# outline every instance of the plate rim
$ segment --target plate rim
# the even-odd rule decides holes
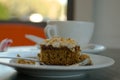
[[[16,68],[22,68],[33,69],[46,70],[66,70],[64,71],[71,70],[89,70],[103,68],[108,67],[114,64],[115,62],[112,58],[101,55],[91,54],[85,53],[83,54],[87,54],[91,57],[92,56],[96,57],[94,56],[101,57],[111,60],[109,61],[110,62],[102,65],[95,65],[95,64],[88,66],[57,66],[51,65],[53,66],[49,65],[46,65],[42,66],[44,65],[40,66],[32,65],[18,64],[5,63],[0,61],[0,65],[1,64],[11,67]]]
[[[91,46],[91,45],[95,47],[94,49],[86,49],[83,48],[82,52],[87,53],[99,53],[106,50],[106,47],[104,45],[98,44],[90,43],[86,46]],[[101,48],[95,49],[96,48],[99,47]]]

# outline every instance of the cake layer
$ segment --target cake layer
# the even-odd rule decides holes
[[[89,56],[85,55],[81,55],[80,51],[81,53],[80,47],[77,43],[77,42],[70,38],[69,38],[54,37],[50,39],[46,39],[43,43],[40,44],[41,52],[38,56],[40,60],[40,62],[43,62],[44,64],[55,65],[70,65],[82,62],[86,64],[86,62],[90,61],[90,60]],[[85,62],[82,61],[86,60],[85,61]]]
[[[69,65],[74,64],[80,62],[79,55],[80,57],[80,52],[79,51],[73,52],[66,48],[60,48],[62,49],[55,48],[57,49],[53,48],[55,49],[48,49],[41,51],[40,56],[40,61],[46,64],[57,65]]]

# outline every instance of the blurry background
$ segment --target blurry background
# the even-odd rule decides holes
[[[95,29],[94,34],[92,40],[92,42],[98,44],[102,44],[109,48],[120,48],[120,0],[75,0],[74,17],[75,20],[84,21],[91,21],[95,22]]]
[[[69,16],[70,17],[73,17],[69,19],[71,19],[81,21],[90,21],[95,22],[95,29],[94,34],[91,41],[94,43],[104,45],[109,48],[120,48],[120,10],[120,0],[0,0],[0,20],[8,20],[29,21],[36,22],[50,20],[67,20]],[[74,1],[74,3],[68,7],[68,1]],[[74,15],[69,15],[69,14],[73,14]],[[69,8],[69,10],[66,9]]]
[[[0,0],[0,20],[14,20],[29,21],[29,20],[35,22],[33,21],[37,22],[46,20],[65,20],[67,19],[66,16],[67,0]],[[34,19],[36,20],[33,20]]]

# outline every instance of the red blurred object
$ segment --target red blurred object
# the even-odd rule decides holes
[[[11,46],[23,46],[30,45],[34,45],[35,43],[25,38],[25,34],[31,34],[44,38],[46,38],[44,33],[44,29],[43,31],[44,27],[40,26],[38,26],[30,24],[16,23],[0,23],[0,41],[6,38],[12,39],[13,40],[13,44],[12,42]]]

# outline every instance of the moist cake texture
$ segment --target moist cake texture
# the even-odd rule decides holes
[[[82,60],[83,62],[83,58],[80,58],[81,54],[80,46],[78,45],[76,41],[70,38],[52,37],[54,38],[43,40],[45,41],[40,44],[41,51],[39,55],[38,53],[38,56],[40,60],[40,62],[43,62],[44,64],[55,65],[70,65],[81,62]]]

